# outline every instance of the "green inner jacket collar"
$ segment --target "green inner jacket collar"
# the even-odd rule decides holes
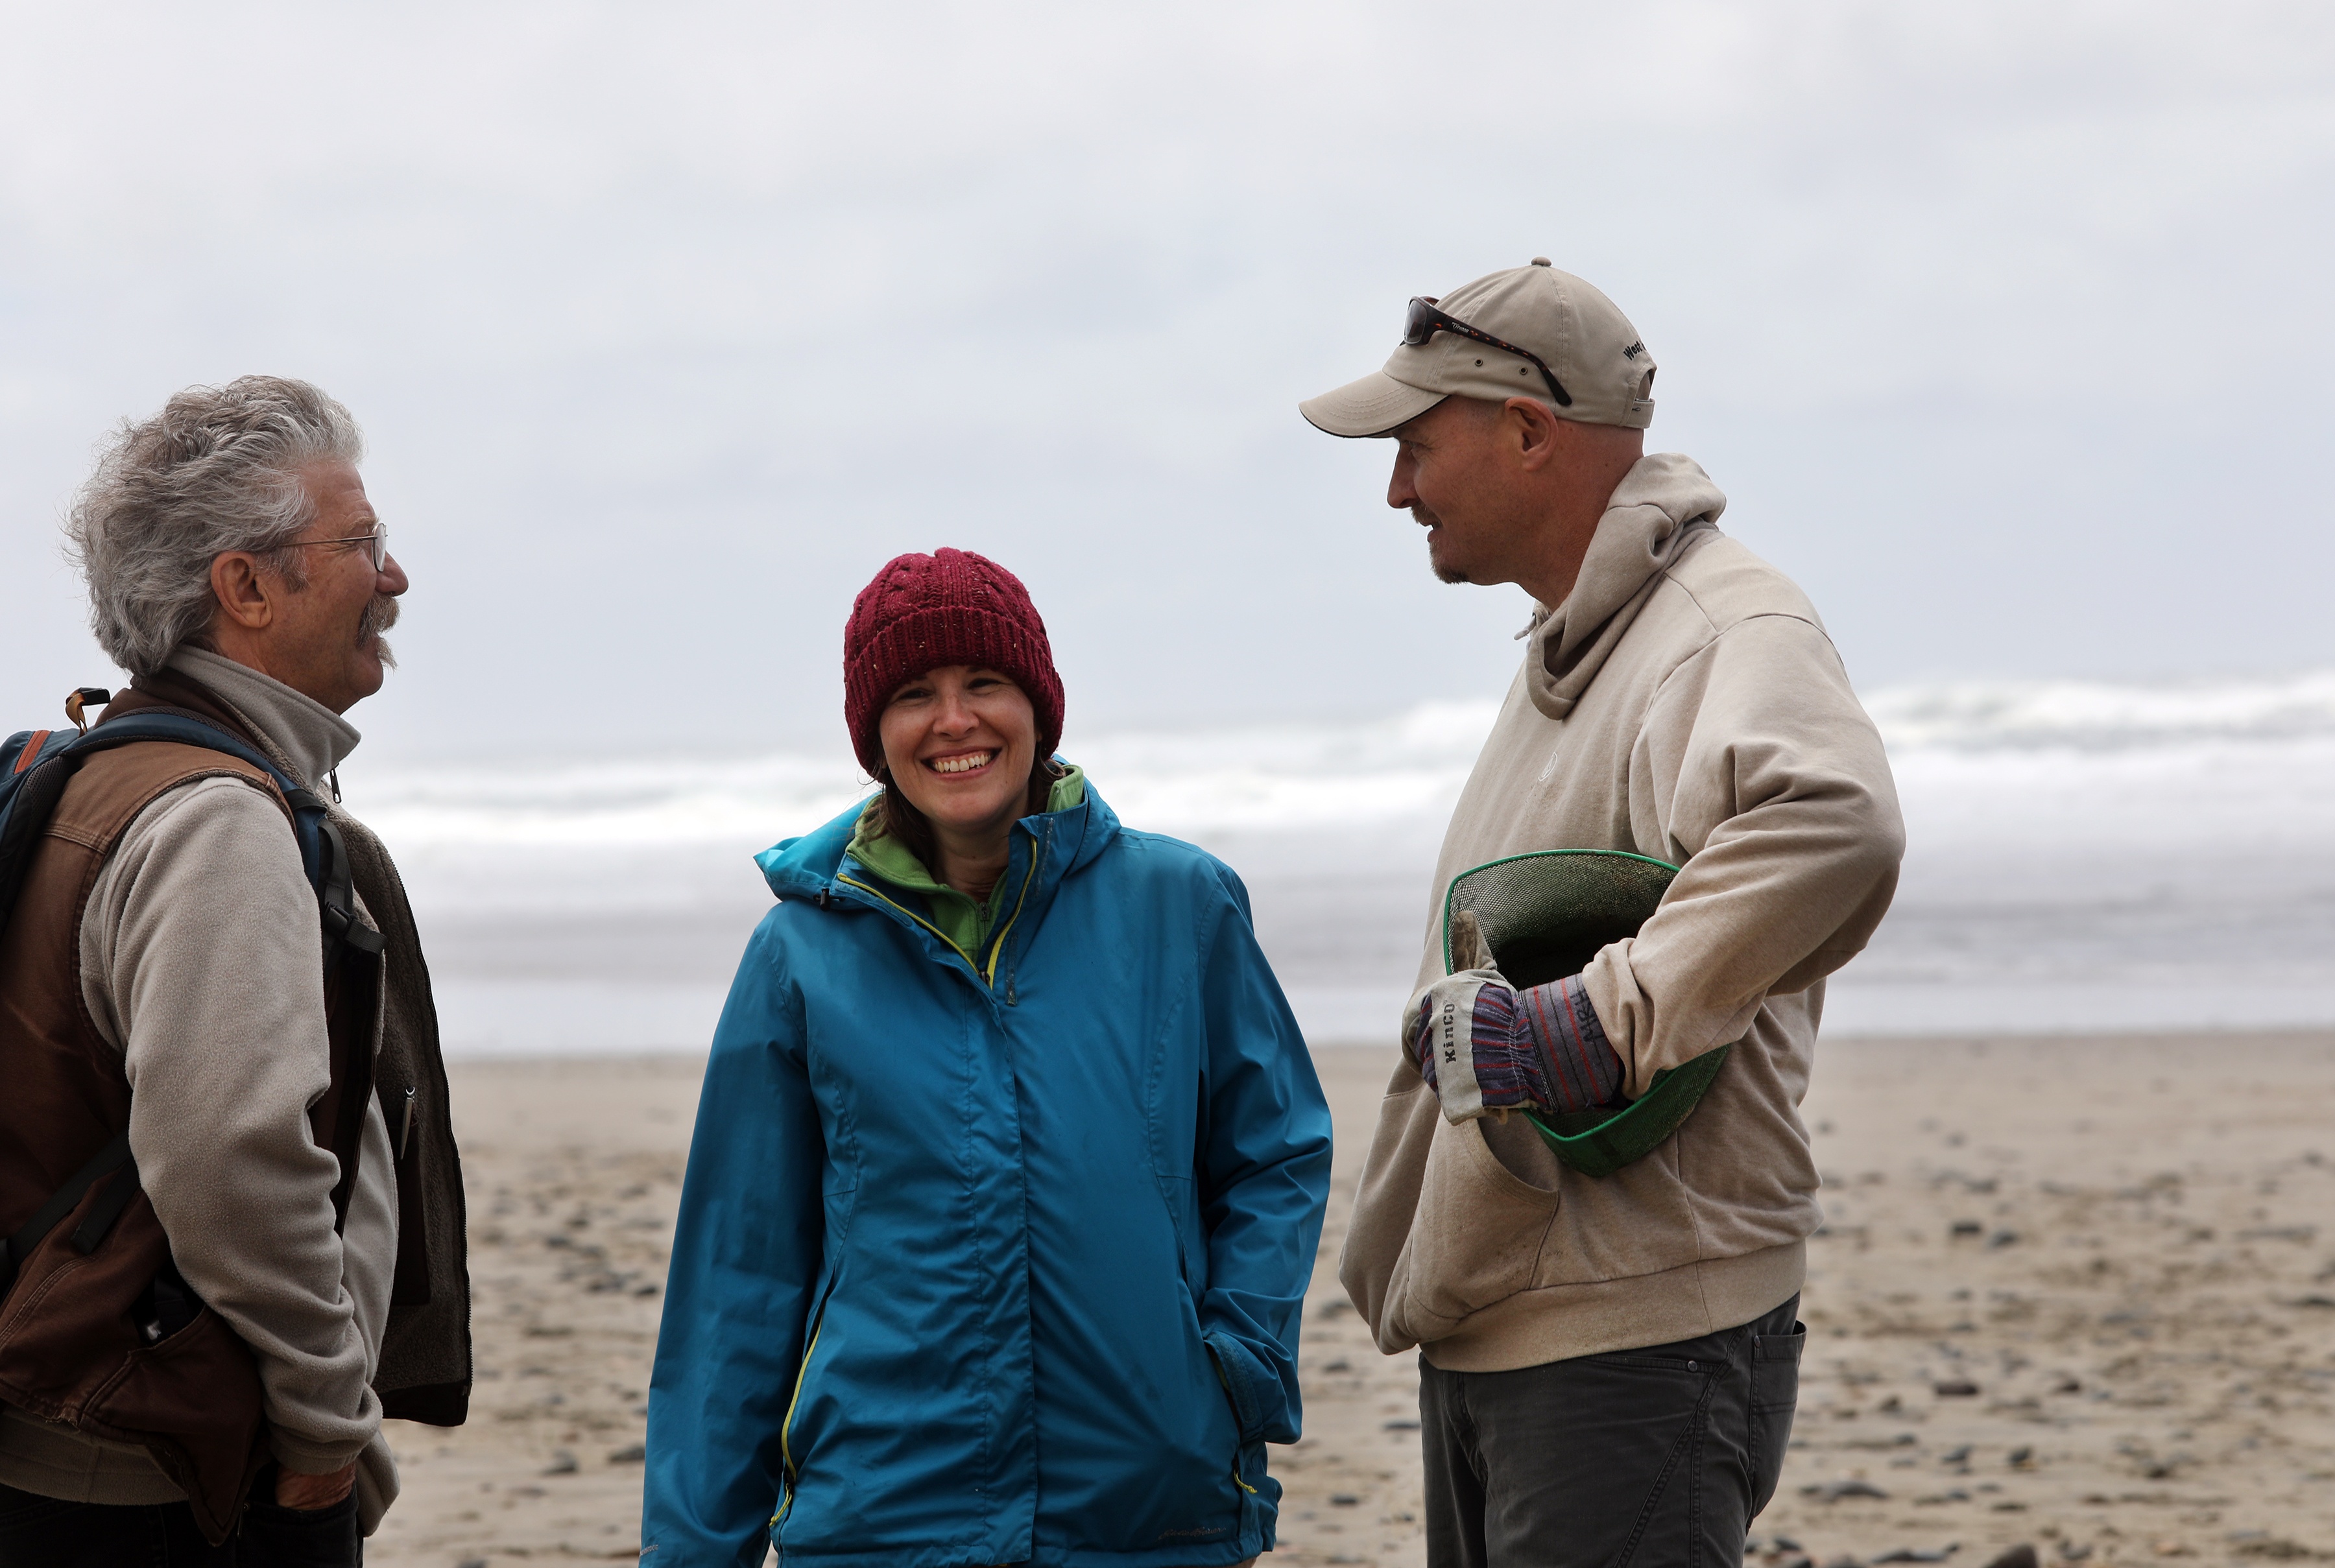
[[[985,901],[979,901],[939,881],[910,848],[883,828],[879,794],[863,810],[846,854],[890,886],[923,897],[928,919],[953,944],[968,955],[981,950],[998,919],[1007,891],[1008,877],[1001,876]],[[1051,786],[1045,808],[1048,813],[1071,808],[1084,803],[1083,769],[1072,765]]]

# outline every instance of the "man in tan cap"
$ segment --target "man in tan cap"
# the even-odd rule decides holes
[[[1889,905],[1903,829],[1883,748],[1812,605],[1789,580],[1716,528],[1725,498],[1696,462],[1678,454],[1642,455],[1656,368],[1638,332],[1600,291],[1541,259],[1410,304],[1402,340],[1383,371],[1300,405],[1328,433],[1395,440],[1389,502],[1427,528],[1430,565],[1445,582],[1520,585],[1536,601],[1523,663],[1452,817],[1440,857],[1419,985],[1345,1242],[1340,1277],[1386,1353],[1419,1347],[1429,1563],[1439,1568],[1740,1562],[1749,1523],[1776,1488],[1796,1398],[1806,1237],[1818,1226],[1817,1176],[1797,1108],[1808,1083],[1825,977],[1861,949]],[[1650,918],[1561,979],[1516,985],[1445,930],[1445,894],[1463,873],[1516,856],[1577,849],[1626,852],[1678,868]],[[1560,1131],[1613,1126],[1671,1070],[1712,1059],[1729,1047],[1682,1122],[1616,1168],[1574,1157]]]

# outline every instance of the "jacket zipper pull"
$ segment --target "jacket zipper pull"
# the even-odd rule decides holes
[[[1016,1005],[1015,973],[1009,970],[1008,983],[1005,998],[1006,1004],[1010,1007]]]

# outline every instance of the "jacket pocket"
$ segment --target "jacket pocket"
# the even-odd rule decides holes
[[[252,1352],[215,1312],[206,1304],[185,1327],[129,1354],[121,1370],[91,1399],[79,1424],[83,1429],[121,1441],[144,1441],[166,1473],[186,1491],[197,1522],[207,1536],[228,1534],[266,1451],[261,1389]]]
[[[826,1314],[838,1280],[831,1280],[821,1295],[810,1321],[802,1355],[780,1430],[782,1475],[785,1495],[771,1522],[775,1525],[787,1519],[799,1487],[804,1456],[799,1445],[795,1421],[816,1360]]]
[[[1442,1339],[1469,1314],[1528,1288],[1561,1200],[1559,1191],[1533,1186],[1505,1167],[1488,1147],[1477,1122],[1439,1126],[1430,1147],[1411,1227],[1388,1282],[1390,1310],[1379,1338],[1382,1349]]]

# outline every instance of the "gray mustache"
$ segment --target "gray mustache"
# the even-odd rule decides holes
[[[400,615],[400,603],[395,597],[377,594],[368,604],[361,617],[358,632],[358,643],[373,642],[378,657],[385,668],[396,668],[396,659],[383,634],[396,624]]]

